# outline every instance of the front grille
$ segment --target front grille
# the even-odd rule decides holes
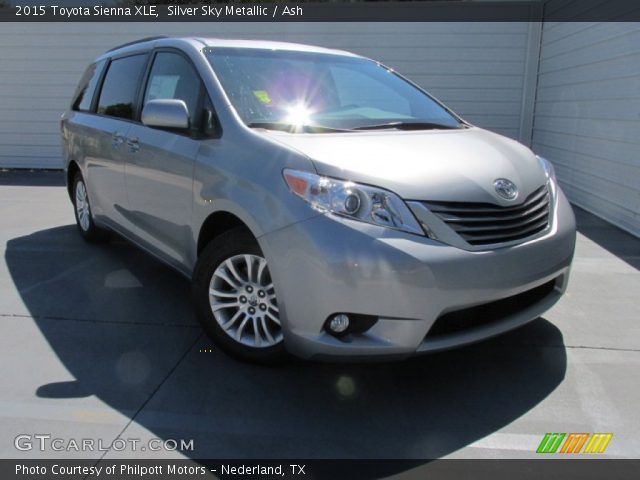
[[[437,319],[427,334],[429,338],[439,336],[459,333],[464,331],[497,323],[540,302],[554,291],[556,280],[552,280],[538,287],[504,299],[472,307],[446,313]]]
[[[428,209],[435,214],[471,245],[488,245],[509,242],[529,237],[546,229],[549,223],[550,201],[550,195],[546,186],[542,186],[527,197],[523,203],[516,206],[504,207],[487,203],[459,202],[423,202]]]

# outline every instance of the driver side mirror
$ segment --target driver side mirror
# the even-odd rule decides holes
[[[175,99],[155,99],[147,102],[144,107],[141,116],[141,120],[144,125],[151,127],[167,129],[189,129],[189,113],[186,104],[183,100]]]

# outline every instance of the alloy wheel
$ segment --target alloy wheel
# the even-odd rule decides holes
[[[237,342],[255,348],[266,348],[279,344],[283,338],[277,302],[274,287],[269,272],[266,260],[261,256],[249,254],[234,255],[223,262],[214,270],[209,287],[209,297],[212,313],[224,332]]]
[[[75,200],[75,206],[78,219],[81,229],[85,232],[89,230],[90,226],[90,209],[87,194],[86,188],[83,181],[81,180],[76,183]]]

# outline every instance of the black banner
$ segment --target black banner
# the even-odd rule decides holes
[[[475,21],[486,22],[555,21],[571,22],[624,21],[631,22],[640,21],[640,2],[625,0],[555,0],[491,1],[479,0],[401,1],[261,2],[198,1],[109,0],[90,2],[27,2],[0,0],[0,21],[7,22],[234,22],[438,22],[456,21],[469,22]]]
[[[361,480],[385,478],[438,480],[445,479],[497,480],[504,479],[533,480],[571,479],[590,480],[626,480],[640,477],[640,460],[582,459],[550,459],[542,458],[531,460],[298,460],[91,460],[0,460],[0,476],[1,480],[24,479],[51,480],[102,479],[106,480],[217,479],[299,479]]]

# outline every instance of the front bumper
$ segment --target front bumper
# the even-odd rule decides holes
[[[562,193],[558,192],[552,215],[551,229],[543,236],[512,247],[483,251],[466,251],[419,236],[328,215],[321,215],[260,237],[259,241],[268,261],[278,300],[287,350],[302,357],[404,356],[450,348],[482,340],[520,326],[536,318],[553,305],[565,291],[575,244],[575,220],[570,205]],[[542,297],[491,322],[443,335],[427,335],[436,320],[447,313],[512,297],[535,288],[553,281],[553,288]],[[328,316],[341,312],[378,316],[378,322],[365,333],[336,338],[322,329]]]

